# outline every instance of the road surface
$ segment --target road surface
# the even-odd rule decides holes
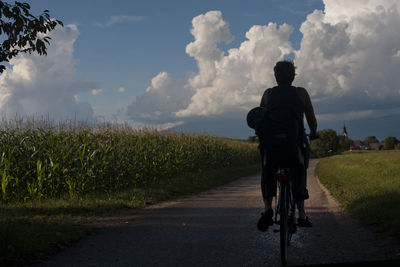
[[[263,206],[259,185],[259,175],[242,178],[229,184],[194,196],[152,206],[145,209],[128,211],[104,222],[106,226],[95,234],[56,255],[51,256],[47,261],[33,266],[280,266],[279,241],[279,233],[273,233],[274,226],[265,233],[261,233],[255,228]],[[308,172],[308,184],[310,199],[306,201],[306,209],[314,224],[313,228],[300,228],[293,237],[288,256],[288,265],[304,265],[400,259],[400,246],[394,240],[371,232],[349,217],[319,183],[313,173],[317,161],[312,160]]]

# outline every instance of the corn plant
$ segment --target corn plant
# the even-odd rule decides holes
[[[238,165],[253,164],[259,160],[258,152],[255,145],[247,142],[203,135],[187,134],[172,132],[161,132],[154,130],[135,130],[129,127],[106,125],[101,127],[94,125],[65,123],[56,125],[50,121],[17,120],[13,122],[3,121],[0,127],[0,172],[2,196],[2,201],[23,201],[35,199],[58,198],[66,196],[73,198],[78,198],[91,193],[102,193],[111,194],[119,190],[125,190],[136,186],[149,187],[156,183],[189,173]]]

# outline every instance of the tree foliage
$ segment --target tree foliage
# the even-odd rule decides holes
[[[395,147],[399,142],[399,141],[396,137],[390,136],[389,136],[385,138],[383,142],[384,144],[384,149],[395,149]]]
[[[374,136],[367,136],[364,140],[363,142],[368,145],[372,143],[379,143],[379,140]]]
[[[49,45],[50,36],[45,35],[59,25],[63,26],[62,22],[58,20],[50,18],[49,10],[44,10],[40,16],[36,17],[30,13],[30,5],[27,3],[16,2],[12,4],[0,1],[0,35],[5,35],[6,37],[0,47],[0,62],[9,62],[9,60],[21,53],[29,53],[36,52],[40,55],[47,55],[46,48],[46,44]],[[4,65],[0,65],[0,74],[7,68]]]
[[[337,135],[335,131],[331,129],[325,129],[318,131],[319,139],[313,140],[311,143],[311,155],[314,157],[323,157],[333,155],[345,151],[349,150],[353,142],[352,140],[345,136],[341,135]],[[383,141],[384,149],[400,149],[400,140],[393,136],[387,136]],[[379,140],[374,136],[369,136],[364,139],[363,143],[366,145],[369,145],[373,143],[379,143]]]
[[[346,136],[340,135],[337,136],[338,140],[338,151],[341,152],[349,150],[353,142],[351,139]]]
[[[311,149],[314,156],[321,157],[331,155],[338,152],[339,148],[339,142],[338,137],[336,131],[335,131],[331,129],[324,129],[319,131],[318,132],[319,138],[311,142]]]
[[[311,142],[311,150],[312,156],[317,157],[321,157],[328,156],[349,150],[351,145],[352,145],[353,141],[346,136],[341,135],[337,135],[335,131],[331,129],[325,129],[318,131],[319,138]]]

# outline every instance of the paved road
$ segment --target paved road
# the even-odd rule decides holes
[[[259,175],[244,178],[222,187],[191,197],[150,207],[142,210],[134,210],[110,220],[104,229],[49,259],[46,263],[35,266],[280,266],[279,245],[279,234],[271,232],[261,233],[257,231],[256,224],[263,206],[259,186]],[[300,229],[293,237],[289,253],[288,265],[297,265],[393,259],[400,259],[400,246],[395,241],[372,233],[347,216],[337,204],[321,186],[313,174],[316,161],[310,163],[308,185],[311,197],[306,203],[306,208],[314,224],[314,228]]]

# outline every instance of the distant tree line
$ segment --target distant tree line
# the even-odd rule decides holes
[[[319,138],[311,142],[311,157],[322,157],[331,155],[339,153],[345,151],[349,150],[352,145],[353,141],[349,138],[345,136],[337,134],[335,130],[329,129],[325,129],[318,131]]]
[[[388,136],[383,140],[384,148],[385,149],[389,149],[387,150],[394,149],[400,149],[400,142],[396,137],[392,136]]]
[[[380,141],[374,136],[368,136],[362,141],[364,145],[368,146],[374,143],[380,143],[383,145],[383,149],[387,150],[396,149],[400,149],[400,142],[397,138],[393,136],[389,136],[384,139],[381,141]]]
[[[323,157],[332,155],[347,151],[353,146],[353,140],[341,134],[337,134],[337,132],[331,129],[324,129],[319,131],[318,132],[319,138],[315,140],[311,141],[310,147],[311,149],[311,156],[315,158],[316,157]],[[368,136],[360,142],[365,148],[369,148],[371,144],[381,143],[383,149],[387,150],[396,149],[400,149],[400,142],[397,138],[393,136],[389,136],[384,139],[380,142],[375,136]],[[257,136],[249,136],[247,141],[252,142],[257,142],[259,141]]]
[[[353,140],[352,140],[346,136],[338,135],[335,130],[329,129],[325,129],[318,131],[319,139],[311,141],[311,153],[313,157],[322,157],[331,155],[343,152],[349,150],[353,144]],[[370,149],[371,144],[381,143],[383,147],[382,148],[386,150],[396,149],[400,149],[400,141],[396,137],[392,136],[387,137],[381,142],[374,136],[367,136],[361,143],[365,149]]]

